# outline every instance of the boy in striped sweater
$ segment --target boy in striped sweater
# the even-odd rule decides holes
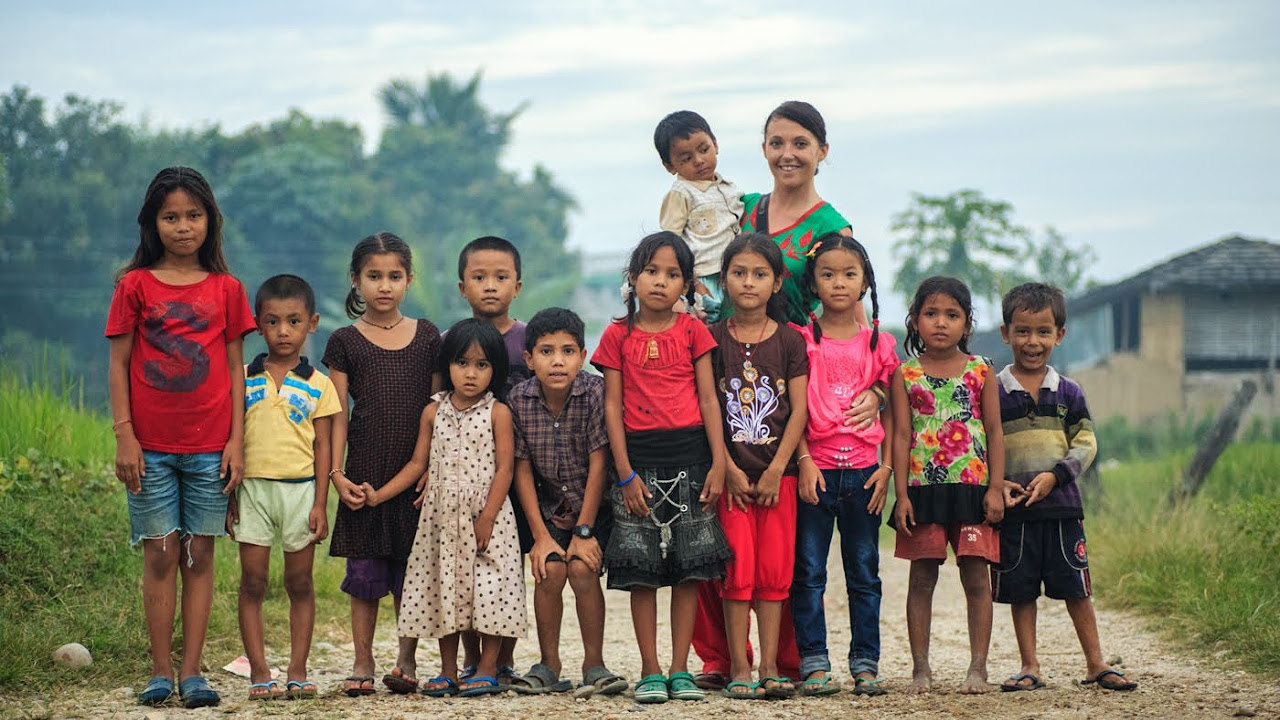
[[[1066,305],[1060,289],[1040,283],[1027,283],[1010,290],[1002,300],[1002,338],[1011,346],[1014,362],[998,374],[1000,404],[1006,451],[1006,511],[1000,534],[1000,563],[992,566],[993,600],[1010,605],[1022,666],[1020,672],[1002,683],[1002,691],[1029,691],[1044,687],[1036,651],[1037,600],[1043,584],[1045,596],[1065,601],[1085,655],[1088,678],[1082,682],[1110,690],[1132,690],[1138,685],[1104,662],[1093,607],[1083,523],[1083,510],[1078,479],[1096,455],[1096,438],[1082,388],[1049,365],[1050,356],[1065,335]]]

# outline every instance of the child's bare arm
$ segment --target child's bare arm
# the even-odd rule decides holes
[[[807,374],[787,379],[787,392],[791,405],[790,414],[773,458],[757,484],[757,503],[771,507],[777,504],[780,491],[780,481],[792,459],[796,456],[796,450],[803,436],[807,422]]]
[[[889,410],[893,413],[892,426],[894,437],[892,445],[892,466],[894,470],[895,507],[895,522],[898,530],[911,536],[910,527],[915,525],[914,511],[907,492],[910,469],[909,459],[912,428],[909,402],[901,365],[895,370],[890,386]]]
[[[117,478],[124,484],[128,491],[137,494],[140,490],[141,479],[145,472],[145,460],[132,424],[129,369],[134,333],[130,332],[110,337],[110,352],[108,382],[116,447],[115,472]]]
[[[512,480],[514,460],[514,426],[509,408],[501,403],[494,403],[492,410],[492,423],[495,445],[495,475],[481,513],[473,522],[475,531],[478,551],[482,552],[486,550],[499,513],[509,492]]]
[[[313,418],[313,428],[315,432],[313,447],[315,481],[314,486],[315,497],[308,519],[308,524],[312,534],[312,543],[318,543],[324,540],[328,535],[327,509],[328,483],[325,476],[331,466],[331,442],[333,415]]]
[[[220,478],[228,480],[222,494],[228,494],[240,484],[243,478],[244,466],[244,416],[245,384],[243,360],[243,338],[238,338],[226,344],[226,353],[230,378],[231,422],[230,433],[222,454]]]
[[[711,353],[707,352],[694,361],[695,377],[699,406],[708,440],[712,461],[699,502],[708,510],[714,507],[723,490],[724,472],[724,459],[726,450],[719,402],[716,396],[714,373],[711,362]]]
[[[364,504],[363,490],[346,475],[344,470],[350,407],[348,392],[348,376],[345,372],[331,369],[330,378],[339,399],[340,412],[334,415],[331,433],[331,446],[330,467],[325,474],[338,493],[340,501],[353,511]]]
[[[602,368],[605,384],[605,424],[616,471],[623,491],[626,507],[631,514],[642,517],[647,516],[649,512],[647,501],[651,494],[642,479],[632,477],[634,470],[630,463],[627,451],[622,402],[622,377],[620,371],[612,368]]]
[[[881,444],[880,453],[882,461],[880,466],[869,478],[863,489],[872,489],[872,495],[867,506],[868,514],[879,515],[886,505],[889,480],[896,474],[896,466],[893,461],[896,446],[894,433],[896,428],[892,399],[887,397],[885,411],[881,413],[881,422],[884,433],[884,439]]]
[[[993,372],[989,372],[984,384],[981,398],[983,426],[987,436],[988,489],[984,501],[987,523],[999,523],[1003,518],[1005,506],[1004,477],[1005,455],[998,389],[998,383]]]

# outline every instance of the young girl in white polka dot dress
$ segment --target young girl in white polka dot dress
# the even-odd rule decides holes
[[[478,695],[506,690],[494,677],[501,638],[526,635],[526,604],[518,538],[513,510],[508,495],[514,467],[514,436],[510,409],[495,400],[491,388],[502,387],[509,362],[502,337],[492,325],[469,318],[454,325],[444,337],[440,355],[444,389],[424,411],[412,461],[376,495],[390,496],[417,481],[422,512],[406,572],[398,630],[401,637],[438,638],[442,657],[441,675],[424,682],[422,693],[429,696]],[[459,684],[457,659],[460,631],[474,630],[481,634],[481,657],[476,675]]]

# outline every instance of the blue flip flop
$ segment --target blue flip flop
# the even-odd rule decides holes
[[[210,688],[206,679],[199,675],[189,677],[179,683],[179,688],[183,706],[188,709],[216,706],[220,703],[220,697],[218,693]]]
[[[473,683],[479,682],[484,684],[475,687],[462,689],[457,693],[461,697],[472,697],[489,694],[493,694],[505,692],[508,688],[504,685],[500,684],[497,679],[491,676],[477,676],[470,677],[466,682]]]
[[[444,676],[438,676],[425,681],[424,686],[419,692],[423,695],[429,697],[443,697],[452,696],[458,694],[458,690],[457,683],[451,678]],[[443,687],[426,688],[425,684],[438,684],[444,683]]]
[[[142,692],[137,695],[140,704],[152,706],[157,706],[166,702],[174,693],[174,684],[171,678],[163,676],[157,676],[150,679]]]

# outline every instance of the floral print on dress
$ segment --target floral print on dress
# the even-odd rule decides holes
[[[961,375],[955,378],[938,378],[926,375],[916,358],[910,359],[902,365],[912,417],[912,432],[908,486],[952,484],[987,485],[986,439],[981,417],[981,391],[990,371],[990,365],[981,357],[971,355]]]
[[[771,386],[771,378],[767,375],[761,375],[748,359],[743,365],[742,378],[729,379],[726,386],[722,379],[721,388],[725,395],[725,407],[726,421],[732,431],[731,442],[755,445],[764,445],[776,442],[778,438],[770,434],[770,430],[765,421],[768,416],[778,408],[780,395],[785,394],[785,381],[778,379],[776,389]]]

